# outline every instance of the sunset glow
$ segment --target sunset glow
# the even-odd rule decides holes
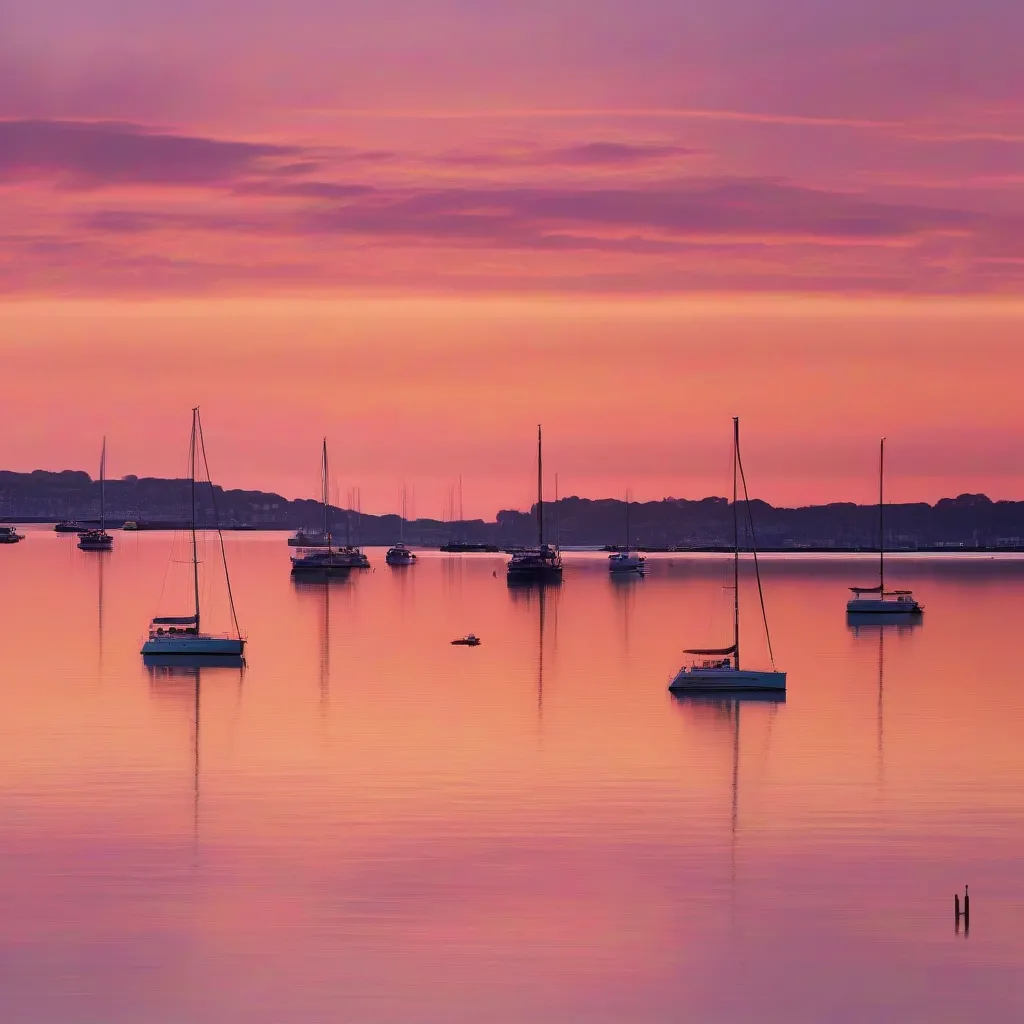
[[[922,26],[914,3],[833,5],[801,0],[778,12],[741,0],[713,4],[442,3],[271,3],[15,2],[0,17],[0,398],[8,415],[4,468],[94,468],[99,433],[109,434],[113,475],[176,473],[188,406],[204,403],[224,484],[314,494],[317,438],[333,436],[339,494],[359,485],[367,512],[395,509],[403,481],[417,492],[417,514],[438,515],[450,482],[463,474],[469,514],[529,503],[532,425],[543,419],[563,493],[702,496],[723,491],[727,417],[745,416],[756,492],[777,504],[869,499],[873,439],[892,437],[892,500],[928,500],[969,490],[1021,498],[1023,481],[1012,456],[1024,439],[1011,380],[1020,373],[1024,120],[1017,40],[1024,12],[999,1],[932,5]]]

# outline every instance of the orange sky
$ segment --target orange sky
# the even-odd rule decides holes
[[[562,494],[609,495],[631,488],[638,500],[723,493],[728,485],[731,414],[742,416],[751,489],[776,504],[873,499],[877,436],[888,435],[890,500],[929,500],[966,491],[985,491],[995,497],[1024,497],[1020,466],[1021,425],[1015,389],[1024,367],[1021,307],[966,300],[874,301],[745,298],[582,301],[516,298],[493,299],[12,302],[0,310],[0,403],[9,417],[2,464],[13,469],[85,467],[95,474],[101,434],[109,434],[109,474],[181,474],[185,467],[189,406],[203,405],[214,477],[226,486],[260,487],[295,496],[318,493],[319,438],[330,439],[333,487],[341,501],[358,484],[366,511],[395,510],[403,482],[408,485],[416,514],[439,516],[450,486],[462,473],[467,514],[490,515],[499,507],[526,507],[532,498],[535,423],[545,423],[549,496],[557,470]]]
[[[395,509],[403,481],[416,490],[415,511],[437,516],[452,481],[464,474],[467,513],[529,503],[534,423],[548,425],[549,463],[567,493],[701,496],[723,490],[729,416],[744,416],[752,484],[774,503],[870,498],[874,440],[891,436],[893,499],[932,499],[969,490],[1022,497],[1014,455],[1024,439],[1011,383],[1019,369],[1024,207],[1024,74],[1017,50],[1024,9],[1001,0],[935,0],[923,21],[916,0],[839,5],[793,0],[781,12],[747,0],[523,3],[357,3],[115,0],[84,7],[73,0],[10,0],[0,18],[0,389],[7,424],[0,467],[93,467],[103,430],[111,436],[111,473],[169,473],[181,467],[181,421],[202,401],[223,483],[315,494],[317,439],[331,436],[339,497],[360,485],[366,510]]]

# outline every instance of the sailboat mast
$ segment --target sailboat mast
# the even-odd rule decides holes
[[[629,515],[630,507],[630,492],[627,488],[625,495],[625,552],[628,554],[630,547]]]
[[[880,596],[884,594],[884,485],[884,451],[885,437],[880,439],[879,476],[879,553],[880,561],[879,566]]]
[[[322,493],[324,524],[323,531],[327,541],[328,551],[331,547],[331,538],[329,516],[329,470],[328,463],[327,440],[324,436],[322,450]]]
[[[193,410],[193,418],[190,448],[190,463],[191,517],[190,523],[193,569],[195,625],[197,635],[200,628],[200,612],[197,545],[196,528],[196,492],[197,422],[200,410],[196,406]]]
[[[554,482],[555,524],[555,544],[556,550],[560,548],[560,517],[559,494],[559,476],[556,471]]]
[[[102,445],[100,469],[101,497],[100,520],[100,531],[104,531],[105,521],[105,463],[106,437],[104,436]]]
[[[735,668],[739,671],[740,663],[740,622],[739,599],[739,529],[738,506],[738,485],[737,474],[739,458],[739,445],[740,437],[739,418],[734,416],[734,454],[733,477],[733,510],[734,544],[734,645]]]
[[[542,456],[542,434],[541,425],[538,425],[538,499],[537,507],[538,529],[538,543],[539,547],[543,547],[544,543],[543,534],[543,479]]]

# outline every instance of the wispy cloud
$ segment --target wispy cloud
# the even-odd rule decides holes
[[[94,188],[105,185],[146,184],[171,185],[207,185],[224,182],[264,168],[272,160],[292,159],[300,152],[295,147],[164,133],[129,123],[28,120],[1,120],[0,125],[0,181],[51,179],[67,188]]]
[[[831,277],[837,290],[978,291],[1010,289],[1017,274],[1021,218],[1008,207],[960,205],[954,192],[925,201],[907,185],[884,192],[865,179],[863,191],[807,185],[784,177],[710,173],[719,157],[673,140],[564,136],[513,144],[482,141],[464,149],[413,150],[328,139],[279,144],[152,129],[134,123],[0,120],[0,184],[15,184],[16,193],[0,188],[9,233],[0,243],[6,290],[40,287],[146,289],[182,288],[207,273],[212,287],[294,288],[335,289],[366,283],[387,288],[489,287],[511,291],[523,286],[617,291],[780,286],[818,289]]]
[[[579,168],[629,168],[662,163],[697,154],[700,150],[671,143],[646,142],[642,143],[597,140],[558,147],[546,147],[524,144],[513,147],[497,147],[491,150],[463,151],[444,153],[435,158],[437,163],[466,168],[564,167]]]
[[[465,187],[377,190],[330,209],[319,209],[308,215],[300,212],[289,222],[291,231],[427,238],[439,241],[476,240],[498,245],[542,239],[547,233],[571,230],[606,235],[637,231],[659,237],[817,238],[848,241],[902,239],[928,232],[968,232],[978,222],[978,215],[943,208],[874,202],[857,195],[805,188],[767,180],[724,179],[685,179],[648,186],[608,188]]]

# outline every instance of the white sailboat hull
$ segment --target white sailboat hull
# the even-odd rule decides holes
[[[160,655],[240,657],[244,652],[245,639],[226,637],[222,637],[199,634],[184,635],[180,634],[151,635],[143,645],[141,654],[151,656]]]
[[[679,671],[670,683],[669,690],[675,692],[719,692],[786,691],[786,672],[752,670],[727,667],[686,666]]]
[[[904,616],[921,614],[923,609],[914,598],[901,599],[859,598],[851,598],[847,604],[847,614],[869,614],[874,615],[885,614],[900,615]]]

